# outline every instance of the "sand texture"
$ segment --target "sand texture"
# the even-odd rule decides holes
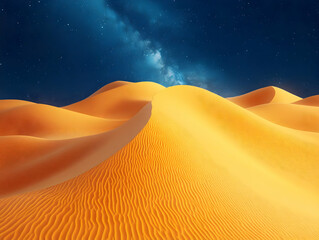
[[[114,82],[104,87],[84,100],[62,108],[15,100],[0,100],[0,239],[172,239],[319,239],[319,108],[314,104],[317,100],[307,100],[275,87],[263,88],[241,96],[226,99],[206,90],[190,86],[177,86],[165,88],[155,83],[145,82],[136,83]]]

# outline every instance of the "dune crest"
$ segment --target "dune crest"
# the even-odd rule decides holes
[[[131,82],[121,81],[117,81],[110,83],[104,86],[97,91],[93,93],[90,97],[94,96],[99,94],[113,89],[119,87],[130,84],[132,84]]]
[[[5,168],[13,171],[41,156],[56,154],[56,144],[60,143],[64,150],[67,142],[72,142],[73,153],[61,158],[61,169],[73,169],[64,173],[63,181],[51,180],[58,183],[49,187],[43,186],[7,197],[0,198],[0,239],[278,239],[317,239],[319,235],[319,182],[318,177],[319,133],[305,130],[301,131],[290,126],[289,118],[282,119],[282,124],[278,124],[274,119],[270,120],[261,113],[254,113],[254,108],[265,106],[290,106],[295,97],[284,91],[276,97],[267,95],[260,97],[249,97],[238,106],[229,100],[202,89],[189,86],[178,86],[166,88],[147,83],[126,84],[107,90],[64,109],[101,117],[127,117],[132,115],[130,107],[114,111],[109,105],[113,103],[119,106],[128,99],[136,103],[142,99],[147,103],[142,107],[134,106],[135,115],[122,125],[109,131],[82,137],[62,140],[43,139],[27,136],[1,136],[0,142],[14,161],[0,158],[0,167],[7,175],[2,182],[1,189],[5,188],[5,181],[11,177]],[[54,160],[36,161],[32,178],[36,178],[44,168],[56,166]],[[103,109],[102,98],[107,96],[116,98]],[[67,168],[66,159],[75,162],[74,168]],[[125,143],[115,149],[112,145],[119,142]],[[119,89],[124,89],[122,93],[127,95],[117,97]],[[300,105],[300,109],[307,108],[311,113],[315,109]],[[89,104],[97,104],[97,108],[89,109]],[[292,113],[296,110],[292,108],[286,112]],[[14,146],[19,146],[17,151],[12,151]],[[145,86],[144,90],[133,89]],[[248,109],[242,106],[256,106]],[[28,159],[18,157],[24,154]],[[77,170],[77,176],[70,176]],[[312,127],[310,122],[302,122]],[[107,155],[113,150],[113,155]]]
[[[151,113],[151,105],[146,102],[142,105],[138,103],[136,108],[134,96],[125,103],[121,107],[130,112],[130,116],[116,119],[97,117],[61,108],[40,104],[29,103],[21,101],[1,100],[0,105],[4,110],[0,112],[0,197],[36,190],[52,186],[82,174],[108,158],[132,140],[148,121]],[[138,85],[139,91],[143,91],[144,85],[148,90],[150,83],[142,83]],[[108,101],[109,95],[104,95],[104,101]],[[104,87],[103,94],[112,89],[106,90]],[[116,93],[121,95],[121,89]],[[138,97],[142,99],[143,95]]]
[[[294,102],[294,104],[306,105],[310,106],[314,106],[318,107],[319,105],[319,95],[314,95],[316,96],[312,96],[298,101]]]
[[[128,119],[109,119],[101,118],[79,113],[64,109],[41,104],[27,104],[20,106],[11,108],[4,111],[0,112],[0,136],[19,135],[23,135],[51,139],[59,139],[72,138],[96,134],[114,129],[124,123]]]
[[[151,101],[153,96],[160,91],[164,89],[164,87],[156,83],[150,82],[141,82],[137,83],[123,84],[117,87],[113,88],[111,87],[110,89],[91,96],[81,101],[64,107],[65,109],[93,116],[105,118],[118,119],[127,119],[131,117],[144,106]]]
[[[305,131],[314,132],[319,132],[319,108],[313,106],[305,105],[304,106],[297,104],[266,104],[262,105],[258,105],[247,109],[252,112],[270,121],[279,125],[294,129]]]
[[[27,101],[19,100],[0,100],[0,113],[1,113],[8,110],[22,106],[28,105],[30,104],[34,104],[32,103]]]
[[[263,88],[248,93],[240,96],[228,98],[230,101],[242,107],[247,108],[252,107],[258,105],[272,103],[291,103],[300,100],[301,98],[286,91],[277,87],[271,86]]]

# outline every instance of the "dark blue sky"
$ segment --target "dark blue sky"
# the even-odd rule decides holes
[[[117,80],[138,81],[154,81],[167,86],[179,84],[189,84],[206,88],[225,97],[239,94],[270,85],[276,85],[303,97],[319,93],[319,0],[260,0],[256,1],[232,0],[191,1],[187,0],[108,0],[0,0],[0,98],[15,98],[59,105],[63,105],[82,99],[107,83]]]

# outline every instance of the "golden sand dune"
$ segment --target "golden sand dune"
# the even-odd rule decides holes
[[[300,100],[296,102],[293,103],[303,105],[313,106],[317,106],[318,108],[319,104],[319,95],[314,95],[316,96],[313,96]]]
[[[132,117],[126,122],[117,128],[94,135],[64,139],[47,139],[28,136],[2,136],[0,142],[1,165],[1,188],[12,195],[0,198],[0,239],[319,239],[319,233],[319,133],[296,130],[287,123],[279,125],[273,119],[269,120],[262,114],[256,114],[208,91],[190,86],[177,86],[166,89],[155,84],[137,83],[108,88],[66,109],[100,117]],[[246,102],[244,106],[254,106],[271,102],[280,102],[279,106],[290,106],[296,97],[282,90],[277,100],[269,100],[268,96],[257,96],[257,103]],[[33,181],[28,186],[16,188],[21,181],[13,179],[20,174]],[[313,107],[299,105],[306,108],[298,113],[315,111]],[[124,89],[124,100],[119,100],[120,89]],[[118,110],[111,107],[111,102],[117,105]],[[57,152],[62,152],[60,159],[55,156]],[[149,103],[139,106],[140,101]],[[293,108],[286,112],[292,115]],[[303,124],[313,124],[304,120]],[[116,99],[108,99],[109,95]],[[49,183],[43,183],[50,178]]]
[[[31,102],[20,100],[0,100],[1,101],[0,108],[0,113],[4,112],[5,111],[10,110],[17,107],[24,106],[30,104],[34,104]]]
[[[131,84],[132,84],[131,82],[121,81],[116,81],[114,82],[113,82],[109,84],[108,84],[101,88],[97,91],[90,96],[94,96],[112,89],[126,85]]]
[[[93,116],[110,118],[117,119],[127,119],[133,116],[138,111],[147,103],[151,101],[153,96],[160,91],[164,89],[164,87],[158,84],[150,82],[133,83],[127,84],[120,82],[115,82],[115,83],[108,85],[89,97],[79,102],[70,105],[63,108],[70,110],[86,114]]]
[[[0,137],[0,196],[5,196],[39,189],[52,186],[75,177],[100,163],[115,153],[132,140],[145,125],[150,115],[151,108],[149,104],[143,108],[138,114],[115,130],[95,135],[70,139],[60,140],[53,140],[23,136],[8,136]]]
[[[259,105],[248,109],[251,111],[268,120],[280,125],[295,129],[306,131],[319,132],[319,108],[311,106],[304,106],[297,104],[266,104],[262,105]]]
[[[228,99],[238,105],[246,108],[251,107],[258,105],[270,103],[290,103],[295,102],[301,99],[301,98],[290,93],[284,90],[277,87],[270,86],[268,87],[262,88],[248,93],[240,96],[229,98]]]
[[[129,106],[134,106],[130,109],[131,117],[125,116],[117,119],[107,118],[107,111],[104,112],[106,117],[102,118],[76,112],[70,110],[41,104],[27,103],[20,101],[0,100],[0,108],[6,109],[0,112],[0,196],[28,191],[51,186],[76,176],[88,170],[112,155],[132,140],[148,121],[150,115],[151,107],[145,100],[142,111],[140,101],[134,105],[136,99],[126,97],[127,89],[121,90],[119,85],[117,101],[121,100],[120,95],[126,101]],[[154,83],[141,83],[137,84],[139,91],[145,90],[146,94],[152,86],[159,87]],[[97,99],[93,103],[103,105],[103,99]]]
[[[11,135],[25,135],[46,138],[68,138],[79,137],[85,135],[90,135],[100,133],[117,127],[127,120],[125,119],[108,119],[91,116],[59,108],[41,104],[29,104],[16,107],[14,107],[4,111],[0,112],[0,136]]]

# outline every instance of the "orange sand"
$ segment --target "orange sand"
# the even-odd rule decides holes
[[[283,90],[279,88],[271,86],[263,88],[262,88],[243,95],[235,97],[229,98],[229,100],[237,104],[238,105],[246,108],[251,107],[258,105],[270,103],[291,103],[300,100],[301,98]]]
[[[297,104],[312,106],[319,106],[319,95],[314,95],[316,96],[313,96],[300,100],[294,103]]]
[[[34,104],[22,105],[18,102],[12,103],[0,101],[0,202],[0,239],[311,239],[319,239],[319,135],[316,123],[317,107],[294,104],[301,99],[278,88],[270,87],[228,100],[202,89],[188,86],[178,86],[165,89],[156,83],[127,83],[119,82],[105,87],[81,102],[62,108]]]

